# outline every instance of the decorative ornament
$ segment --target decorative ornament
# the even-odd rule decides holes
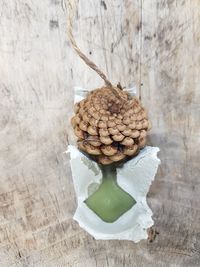
[[[82,227],[97,239],[127,239],[137,242],[143,239],[147,238],[147,229],[153,225],[152,213],[146,202],[146,195],[157,171],[158,165],[160,161],[157,157],[158,148],[150,147],[145,147],[147,134],[151,127],[146,111],[137,97],[128,90],[123,90],[120,84],[113,86],[102,71],[89,59],[80,51],[74,39],[72,32],[72,17],[69,15],[68,32],[69,38],[73,47],[78,54],[90,68],[94,69],[105,82],[105,86],[93,90],[88,93],[86,90],[80,89],[75,92],[75,98],[80,100],[74,104],[74,115],[71,120],[72,127],[77,138],[77,148],[73,146],[69,146],[71,161],[71,165],[73,180],[78,201],[78,206],[74,218]],[[69,14],[73,14],[74,9],[70,1],[69,4]]]

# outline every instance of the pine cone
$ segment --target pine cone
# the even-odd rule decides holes
[[[141,148],[145,147],[147,131],[150,129],[150,123],[148,120],[146,112],[144,108],[136,97],[132,97],[129,93],[118,88],[103,87],[89,92],[86,98],[75,105],[74,110],[76,115],[70,120],[74,129],[75,134],[78,138],[77,142],[79,149],[91,155],[94,160],[102,164],[108,164],[132,157],[136,156]]]

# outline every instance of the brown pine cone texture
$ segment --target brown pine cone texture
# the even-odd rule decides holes
[[[71,120],[75,135],[78,137],[78,148],[82,151],[88,153],[98,163],[106,165],[136,156],[139,152],[141,148],[145,147],[147,132],[151,126],[144,108],[136,97],[132,97],[128,92],[122,90],[117,87],[112,88],[106,87],[102,87],[89,92],[86,98],[75,105],[74,109],[75,115]]]

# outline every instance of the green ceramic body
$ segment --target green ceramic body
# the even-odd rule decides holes
[[[116,174],[117,174],[115,165],[100,165],[102,173],[102,182],[97,191],[88,197],[85,201],[86,205],[104,221],[108,223],[111,223],[115,221],[132,207],[136,202],[133,197],[122,189],[117,183],[117,179]]]

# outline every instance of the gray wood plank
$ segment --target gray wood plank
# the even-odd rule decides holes
[[[129,1],[116,0],[108,1],[79,1],[77,16],[74,27],[74,35],[82,50],[89,56],[106,72],[113,83],[120,81],[122,85],[127,86],[134,82],[140,90],[142,100],[148,109],[153,125],[149,142],[160,147],[161,167],[148,195],[148,201],[154,213],[155,226],[160,233],[152,244],[144,240],[138,244],[125,241],[96,241],[79,227],[72,219],[76,207],[76,203],[69,165],[69,158],[65,153],[67,142],[73,140],[69,125],[69,119],[72,113],[73,101],[73,86],[78,84],[91,89],[103,85],[102,81],[76,55],[70,46],[66,33],[66,14],[62,7],[62,0],[1,0],[0,6],[0,123],[0,266],[80,266],[199,266],[200,236],[199,220],[200,216],[199,176],[200,172],[198,159],[200,139],[199,131],[200,105],[199,75],[200,65],[200,16],[199,1],[168,0],[150,1],[145,0]]]

